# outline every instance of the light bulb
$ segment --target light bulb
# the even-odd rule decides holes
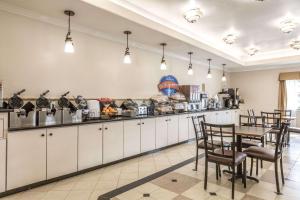
[[[66,37],[64,51],[66,53],[74,53],[74,46],[71,38],[69,36],[67,39]]]
[[[227,81],[225,80],[227,80],[225,75],[222,76],[222,81],[225,82]]]
[[[207,74],[207,78],[210,79],[212,78],[212,74],[210,72]]]
[[[161,62],[160,69],[164,71],[165,70],[167,70],[167,66],[165,60],[162,60]]]
[[[190,68],[188,70],[188,75],[193,75],[193,70],[194,69]]]
[[[125,64],[131,64],[131,60],[130,55],[129,53],[126,53],[124,57],[123,62]]]

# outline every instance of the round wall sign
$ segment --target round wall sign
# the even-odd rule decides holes
[[[159,91],[168,96],[170,96],[174,94],[178,91],[178,82],[176,78],[174,76],[170,75],[166,75],[161,78],[159,83],[158,86]]]

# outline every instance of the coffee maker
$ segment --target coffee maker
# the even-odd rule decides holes
[[[188,111],[198,111],[202,109],[201,98],[201,94],[200,85],[180,85],[179,87],[179,91],[183,94],[188,102]]]

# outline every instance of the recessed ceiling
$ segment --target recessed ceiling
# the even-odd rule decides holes
[[[44,19],[48,18],[61,20],[64,25],[65,17],[62,11],[67,8],[75,10],[76,14],[72,19],[74,26],[90,28],[94,32],[104,33],[110,37],[120,41],[124,40],[122,32],[126,29],[133,31],[132,40],[137,44],[142,44],[157,50],[161,49],[158,43],[165,42],[169,43],[166,49],[168,53],[186,57],[188,51],[195,51],[194,59],[199,61],[205,63],[207,58],[213,58],[214,65],[219,66],[223,63],[227,63],[228,68],[233,71],[246,70],[287,66],[300,64],[300,51],[293,50],[288,45],[290,40],[297,37],[300,33],[300,24],[292,33],[286,34],[282,33],[279,27],[279,20],[288,13],[298,21],[297,11],[300,10],[300,0],[266,0],[262,2],[254,0],[195,0],[197,5],[203,10],[204,16],[196,23],[190,24],[183,18],[183,14],[188,5],[190,0],[41,0],[2,0],[1,2],[7,5],[12,5],[37,13]],[[234,44],[230,45],[226,44],[223,40],[224,36],[233,30],[239,35]],[[260,51],[254,56],[249,56],[245,49],[251,45],[258,46]],[[5,10],[5,6],[2,6],[2,10]]]

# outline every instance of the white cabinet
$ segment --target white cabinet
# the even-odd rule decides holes
[[[4,119],[2,118],[0,118],[0,138],[4,138]]]
[[[179,121],[178,125],[179,133],[179,142],[185,141],[189,139],[189,115],[179,115]]]
[[[0,193],[5,191],[6,172],[6,139],[0,139]]]
[[[8,190],[41,181],[46,180],[46,129],[39,129],[37,130],[32,130],[13,132],[8,134],[7,161],[7,188]],[[57,162],[56,165],[63,165],[64,161],[62,162]]]
[[[166,117],[159,117],[157,118],[156,119],[156,148],[160,148],[168,145],[168,126],[167,122],[168,118]]]
[[[111,122],[107,123],[104,123],[103,126],[103,164],[115,161],[123,158],[123,122]]]
[[[239,120],[240,110],[238,109],[231,111],[233,112],[232,117],[234,122],[238,127],[239,123]]]
[[[145,152],[150,151],[155,149],[156,142],[155,139],[156,139],[155,132],[155,118],[151,118],[147,119],[142,119],[141,122],[141,152]]]
[[[0,113],[0,138],[6,138],[7,134],[8,122],[8,113]]]
[[[135,155],[140,154],[141,150],[141,128],[141,124],[142,124],[141,120],[127,120],[129,121],[124,121],[124,157],[129,157]]]
[[[168,127],[167,126],[168,135],[167,133],[168,137],[168,141],[167,144],[170,145],[178,143],[178,117],[179,116],[176,115],[168,117],[167,121]]]
[[[77,126],[73,127],[51,128],[47,129],[47,179],[49,179],[67,174],[77,171],[77,146],[78,128]]]
[[[78,137],[78,170],[81,170],[92,167],[103,164],[102,163],[102,124],[89,124],[91,125],[87,125],[79,126]]]
[[[228,111],[222,111],[223,113],[223,123],[226,124],[232,124],[233,123],[232,118],[232,113],[229,109]]]

